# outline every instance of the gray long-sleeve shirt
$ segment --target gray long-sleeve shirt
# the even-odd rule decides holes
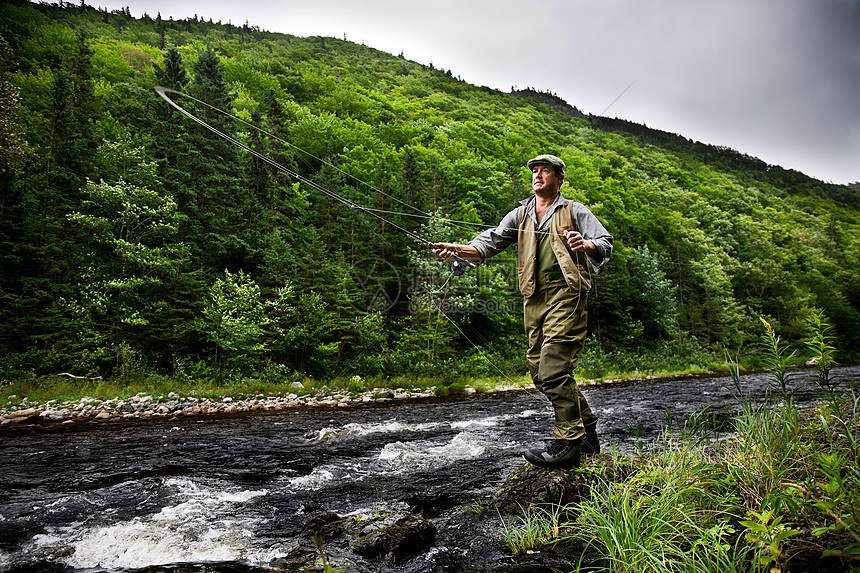
[[[509,212],[496,228],[484,231],[468,244],[476,248],[481,257],[481,262],[500,253],[517,240],[518,230],[522,209],[526,209],[527,214],[533,222],[535,231],[544,229],[550,225],[554,212],[558,209],[572,204],[573,219],[578,231],[584,238],[593,242],[598,252],[597,256],[587,255],[595,274],[599,274],[611,256],[613,248],[613,237],[588,208],[579,202],[567,200],[559,193],[541,221],[537,220],[535,195],[520,202],[520,206]]]

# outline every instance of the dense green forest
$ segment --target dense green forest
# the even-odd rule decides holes
[[[585,357],[625,352],[681,355],[754,349],[763,333],[762,316],[789,342],[803,338],[817,309],[832,323],[841,361],[856,359],[860,348],[860,194],[852,187],[828,184],[735,152],[617,120],[585,116],[551,94],[530,89],[510,94],[466,83],[453,73],[333,37],[302,38],[197,18],[176,21],[72,4],[33,4],[17,0],[0,5],[0,152],[0,378],[62,374],[115,377],[152,372],[179,377],[232,376],[317,377],[486,374],[523,371],[525,346],[513,251],[457,278],[415,239],[294,179],[182,116],[156,95],[154,86],[167,86],[235,115],[240,121],[179,95],[176,102],[260,153],[429,240],[469,240],[531,193],[527,158],[553,152],[569,164],[563,194],[589,205],[616,238],[616,254],[589,298],[590,337]]]

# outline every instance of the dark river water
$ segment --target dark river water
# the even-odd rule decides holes
[[[448,399],[406,401],[354,408],[301,410],[267,415],[138,423],[133,425],[93,424],[74,430],[17,428],[0,432],[0,571],[259,571],[274,568],[289,551],[309,516],[327,510],[343,516],[411,511],[433,522],[438,528],[436,548],[410,562],[409,571],[500,570],[506,556],[502,550],[470,556],[469,539],[477,533],[457,531],[453,514],[491,494],[514,468],[522,464],[521,450],[542,443],[551,428],[550,405],[534,391],[516,391]],[[630,452],[653,443],[668,423],[679,428],[690,415],[705,408],[735,407],[737,390],[730,378],[685,379],[589,386],[583,390],[600,421],[599,429],[604,448]],[[754,401],[762,399],[770,384],[766,375],[743,376],[741,392]],[[816,398],[810,376],[797,382],[797,401],[808,404]],[[860,380],[860,366],[835,369],[837,378]],[[366,564],[361,569],[387,571],[383,565]],[[450,554],[441,567],[438,555]]]

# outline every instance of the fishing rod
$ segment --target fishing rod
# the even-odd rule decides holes
[[[175,94],[197,100],[177,90],[161,86],[156,86],[155,90],[158,95],[177,110],[200,125],[229,142],[243,149],[254,156],[294,178],[309,185],[318,191],[353,208],[373,217],[412,238],[432,248],[434,243],[407,229],[389,220],[370,209],[356,203],[348,198],[317,183],[305,177],[296,171],[286,167],[227,134],[210,125],[174,102],[167,94]],[[450,265],[450,270],[456,276],[462,275],[467,269],[477,267],[475,263],[455,255]],[[232,116],[221,111],[225,115]]]

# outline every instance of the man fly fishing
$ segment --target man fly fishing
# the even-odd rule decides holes
[[[483,232],[467,244],[432,243],[433,252],[445,259],[462,259],[479,262],[498,254],[514,242],[518,244],[519,287],[524,297],[524,323],[528,342],[527,363],[533,383],[551,402],[555,416],[553,438],[545,447],[526,450],[523,455],[528,462],[541,467],[567,468],[578,467],[582,454],[598,453],[600,449],[596,428],[597,419],[576,384],[573,372],[584,344],[587,331],[586,301],[591,285],[589,265],[597,275],[612,256],[613,238],[588,208],[580,203],[565,199],[560,192],[566,169],[564,161],[553,155],[541,155],[528,161],[534,194],[506,215],[497,227]]]

